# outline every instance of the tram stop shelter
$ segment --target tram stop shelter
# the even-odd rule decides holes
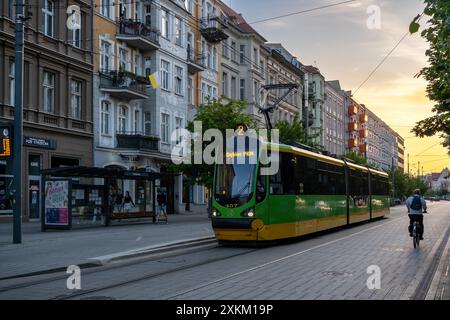
[[[64,167],[41,170],[41,174],[43,186],[42,201],[42,231],[49,229],[70,229],[74,226],[85,225],[110,225],[111,220],[120,220],[130,218],[147,218],[152,217],[155,223],[156,209],[156,196],[160,192],[166,196],[166,209],[168,214],[174,213],[174,183],[175,173],[161,173],[150,171],[145,169],[129,170],[118,167],[99,168],[95,167],[79,167]],[[123,206],[123,198],[128,191],[135,206]]]

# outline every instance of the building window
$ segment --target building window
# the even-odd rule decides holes
[[[231,42],[231,57],[232,61],[237,61],[237,46],[236,42],[232,41],[234,42]]]
[[[175,66],[175,74],[174,79],[175,83],[174,84],[174,88],[175,94],[182,95],[183,95],[183,68],[179,67],[180,66]]]
[[[161,85],[162,89],[166,90],[170,90],[169,85],[169,73],[170,63],[164,60],[161,60]]]
[[[169,143],[169,127],[170,115],[168,114],[162,113],[161,116],[161,141],[165,143]]]
[[[217,50],[215,46],[214,46],[212,50],[212,69],[216,71],[218,70],[217,61]]]
[[[14,61],[10,61],[9,64],[9,94],[10,94],[9,98],[9,102],[11,106],[14,106],[15,102],[15,63]]]
[[[104,71],[110,71],[113,64],[112,62],[112,58],[111,45],[108,41],[102,40],[101,43],[101,58],[100,56],[101,69]]]
[[[222,80],[222,92],[223,96],[228,97],[228,74],[224,72],[223,71]]]
[[[77,48],[81,48],[81,43],[82,27],[80,23],[79,28],[78,28],[71,31],[72,37],[72,46],[76,47]],[[82,15],[81,17],[81,22],[82,20]]]
[[[123,106],[121,106],[119,107],[118,126],[118,132],[121,133],[126,133],[127,129],[127,121],[128,111],[127,107]]]
[[[16,18],[15,17],[15,0],[9,0],[8,3],[8,16],[12,19]]]
[[[202,83],[201,95],[202,103],[206,103],[207,101],[206,102],[207,98],[206,85],[205,83]]]
[[[185,3],[185,7],[188,12],[192,14],[194,13],[193,10],[193,4],[194,0],[186,0],[184,1]]]
[[[47,112],[54,112],[54,94],[55,90],[54,86],[55,82],[55,75],[52,73],[48,72],[44,72],[43,90],[44,106],[44,111]]]
[[[236,77],[232,76],[234,77],[231,77],[231,99],[237,99],[236,92],[237,92],[236,89],[237,91],[236,85],[237,87],[237,82]]]
[[[134,131],[135,133],[139,132],[139,110],[135,110],[134,115]]]
[[[240,45],[240,63],[243,64],[245,63],[245,45]]]
[[[240,100],[245,100],[245,79],[240,79]]]
[[[106,101],[102,101],[101,108],[101,134],[107,135],[110,134],[110,104]]]
[[[175,44],[182,46],[181,22],[181,20],[177,17],[175,17],[174,20],[174,24]]]
[[[80,81],[72,80],[71,85],[71,116],[77,119],[81,119],[81,111],[82,91],[82,84]]]
[[[182,127],[183,119],[179,117],[175,117],[176,136],[176,144],[179,144],[181,141],[181,133],[182,135],[181,129],[183,129]]]
[[[210,45],[207,45],[207,52],[206,56],[207,62],[207,66],[208,68],[212,68],[212,49]]]
[[[113,0],[101,0],[100,10],[100,14],[108,18],[113,19],[113,14],[115,6],[113,4]]]
[[[144,133],[146,136],[150,136],[151,134],[151,113],[149,112],[145,112],[144,115]]]
[[[145,5],[145,18],[144,20],[146,25],[150,26],[151,24],[151,11],[152,13],[151,5]]]
[[[129,65],[130,65],[129,61],[129,54],[127,50],[123,48],[119,48],[119,58],[118,56],[119,64],[119,71],[128,71],[130,70]]]
[[[222,43],[222,54],[225,58],[229,58],[230,57],[229,52],[228,44],[227,40],[224,40]]]
[[[42,31],[48,36],[53,37],[54,31],[54,2],[50,0],[45,0],[43,1],[42,12]]]
[[[166,10],[162,10],[161,15],[161,36],[168,38],[169,32],[169,14]]]
[[[188,103],[191,105],[193,105],[194,89],[193,83],[193,79],[190,77],[189,76],[188,83]]]

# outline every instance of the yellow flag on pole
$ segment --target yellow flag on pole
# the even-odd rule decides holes
[[[156,89],[158,88],[158,83],[159,81],[157,72],[154,73],[149,76],[149,80],[153,88]]]

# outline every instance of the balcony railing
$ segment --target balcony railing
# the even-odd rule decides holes
[[[160,32],[157,30],[142,22],[130,19],[118,19],[117,24],[118,28],[116,37],[117,39],[125,42],[131,46],[140,49],[144,51],[149,51],[156,50],[160,47],[159,40]]]
[[[358,110],[356,106],[354,104],[350,104],[352,105],[349,105],[348,110],[348,114],[351,115],[356,115]]]
[[[349,122],[348,124],[348,128],[350,132],[355,131],[359,130],[358,129],[358,125],[357,122]]]
[[[357,139],[349,139],[348,142],[348,146],[349,148],[353,148],[357,146]]]
[[[119,131],[116,133],[117,143],[117,148],[129,149],[140,150],[159,151],[159,138],[157,137],[144,135],[142,132],[135,132]]]
[[[229,36],[222,30],[226,26],[226,22],[221,17],[217,16],[209,16],[201,19],[201,33],[205,38],[208,42],[215,43],[219,43],[224,40],[228,39]]]
[[[368,130],[366,129],[361,129],[359,132],[359,137],[362,138],[367,138],[368,136]]]
[[[359,119],[359,120],[361,123],[365,123],[368,122],[368,115],[364,114],[360,114]]]
[[[196,52],[188,47],[187,51],[187,55],[188,69],[190,73],[195,73],[203,71],[206,69],[206,62],[205,55],[196,53]]]
[[[111,95],[118,98],[126,100],[130,100],[145,99],[149,98],[147,91],[148,80],[144,77],[137,76],[130,72],[124,71],[109,71],[100,71],[100,87],[101,91],[107,92]]]

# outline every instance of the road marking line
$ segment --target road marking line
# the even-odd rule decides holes
[[[442,300],[445,287],[443,287],[441,291],[440,298],[440,300]]]
[[[400,219],[404,218],[404,216],[401,216],[394,219],[373,227],[366,229],[360,231],[347,236],[330,241],[313,247],[290,255],[274,260],[268,262],[255,267],[250,268],[227,276],[208,282],[204,284],[188,290],[187,290],[164,299],[169,299],[203,288],[216,283],[224,281],[242,274],[266,267],[266,266],[274,264],[291,258],[316,249],[347,239],[359,234],[378,228],[387,224],[392,223]]]
[[[448,275],[449,267],[449,264],[446,269],[445,277],[449,276]]]

